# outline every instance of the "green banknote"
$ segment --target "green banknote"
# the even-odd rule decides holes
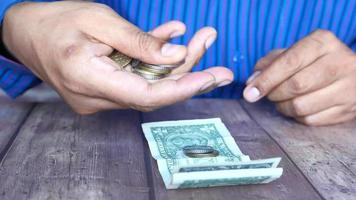
[[[251,161],[249,157],[241,152],[234,139],[226,127],[218,117],[211,119],[185,120],[146,123],[142,124],[143,131],[148,142],[152,156],[157,160],[159,171],[167,189],[206,187],[233,185],[251,184],[268,183],[280,177],[283,171],[282,168],[277,168],[281,158],[275,158]],[[218,156],[210,157],[194,158],[187,156],[184,152],[184,148],[188,146],[208,146],[218,152]]]

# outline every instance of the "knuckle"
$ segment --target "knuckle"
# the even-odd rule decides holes
[[[273,88],[273,81],[269,78],[271,77],[264,76],[260,76],[258,81],[255,86],[256,87],[257,87],[260,93],[260,95],[265,95],[269,93],[269,90]]]
[[[292,50],[285,54],[284,58],[285,60],[286,65],[290,67],[291,68],[299,68],[301,65],[301,59],[302,61],[300,53],[297,52]]]
[[[109,6],[105,4],[100,3],[96,3],[94,4],[93,4],[95,9],[99,9],[98,10],[103,12],[112,11],[112,8]]]
[[[65,60],[66,59],[72,58],[78,55],[80,51],[81,48],[80,45],[76,44],[71,44],[64,46],[62,52],[61,50],[62,54],[62,56]]]
[[[266,66],[270,63],[266,61],[268,60],[264,57],[264,58],[259,59],[255,65],[255,69],[262,69],[266,67]]]
[[[294,98],[296,99],[293,99],[291,103],[292,105],[293,112],[296,114],[294,115],[301,116],[305,115],[305,108],[302,102],[298,98]]]
[[[333,65],[330,65],[326,70],[326,72],[329,78],[330,77],[336,77],[339,73],[340,68]]]
[[[336,38],[335,34],[332,32],[327,30],[319,29],[315,31],[312,34],[312,36],[320,41],[320,40],[323,41],[328,41],[335,40]]]
[[[93,3],[81,8],[83,9],[80,10],[84,12],[80,12],[78,13],[82,13],[86,18],[88,15],[91,16],[94,14],[100,16],[105,16],[111,13],[114,13],[112,8],[109,6],[105,4],[97,3]]]
[[[136,51],[138,50],[140,52],[140,56],[144,56],[150,53],[149,49],[150,50],[153,47],[154,43],[151,36],[148,33],[137,30],[135,34],[136,37],[135,37],[137,41],[137,45],[138,45],[135,50]]]
[[[288,80],[288,81],[291,92],[293,92],[295,94],[299,94],[303,93],[306,89],[307,88],[304,80],[303,82],[300,78],[296,77],[293,77]]]
[[[338,40],[337,39],[333,32],[326,30],[318,29],[320,30],[317,30],[312,33],[310,38],[319,51],[321,51],[325,49],[329,49],[330,50],[339,45],[335,45]]]
[[[318,126],[318,122],[314,121],[311,117],[307,116],[305,117],[303,117],[301,121],[302,121],[303,124],[310,126]]]

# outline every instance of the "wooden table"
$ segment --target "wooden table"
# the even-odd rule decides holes
[[[231,100],[191,100],[150,113],[142,113],[135,111],[108,111],[89,116],[78,116],[62,103],[37,104],[0,102],[0,195],[1,200],[33,199],[108,199],[133,200],[158,199],[162,200],[177,199],[195,199],[199,200],[222,199],[226,200],[235,199],[313,199],[356,199],[356,121],[337,126],[317,128],[304,126],[282,117],[275,111],[272,105],[265,102],[253,104]],[[209,188],[203,189],[169,190],[165,189],[155,161],[151,156],[140,126],[141,122],[202,118],[210,118],[219,116],[227,126],[243,152],[255,159],[282,156],[281,166],[285,169],[282,177],[271,184]]]

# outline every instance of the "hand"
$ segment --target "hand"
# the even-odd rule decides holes
[[[170,22],[161,26],[149,33],[145,33],[119,16],[110,8],[101,4],[82,2],[69,2],[64,1],[49,3],[27,3],[17,4],[9,9],[5,17],[3,25],[3,40],[8,49],[37,76],[54,87],[64,100],[77,112],[81,114],[88,114],[107,109],[118,109],[131,108],[143,111],[148,111],[180,101],[187,99],[195,95],[230,83],[233,78],[232,72],[222,67],[211,68],[201,72],[189,73],[194,63],[198,62],[205,50],[216,38],[216,31],[211,28],[205,28],[196,33],[188,46],[174,45],[167,42],[170,38],[184,34],[185,30],[184,24],[176,21]],[[114,48],[131,57],[153,64],[173,64],[186,60],[184,64],[171,77],[152,83],[130,72],[118,70],[116,64],[107,57]]]
[[[319,126],[340,123],[353,119],[356,115],[356,57],[355,53],[341,42],[330,32],[322,30],[317,30],[288,49],[276,50],[272,52],[257,63],[254,75],[250,78],[244,91],[244,96],[247,101],[254,102],[267,95],[268,99],[276,103],[277,110],[287,116],[293,117],[298,121],[305,124]]]

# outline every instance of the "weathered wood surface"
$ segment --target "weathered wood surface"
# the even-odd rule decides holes
[[[81,117],[71,112],[68,107],[58,104],[47,104],[36,107],[23,126],[7,155],[0,167],[0,200],[12,200],[31,199],[35,200],[50,199],[128,199],[132,200],[149,199],[149,189],[147,185],[145,163],[144,164],[143,140],[139,127],[139,113],[131,111],[120,111],[106,112],[91,116]]]
[[[325,199],[333,199],[337,200],[348,199],[356,199],[356,120],[348,123],[335,126],[323,127],[309,127],[296,123],[292,119],[287,119],[276,112],[272,104],[266,102],[262,102],[255,104],[250,104],[242,102],[243,106],[250,115],[252,119],[258,123],[284,150],[302,171],[314,186]]]
[[[280,165],[284,169],[283,176],[278,180],[269,184],[248,186],[242,186],[220,187],[204,189],[172,190],[166,190],[154,159],[150,158],[151,169],[153,174],[151,183],[154,187],[154,193],[155,199],[163,200],[184,199],[199,199],[203,200],[224,199],[279,199],[283,200],[288,199],[320,199],[318,194],[295,166],[278,146],[245,112],[237,101],[193,100],[188,102],[159,110],[159,111],[144,114],[143,119],[144,122],[167,120],[191,119],[220,117],[230,131],[243,153],[250,155],[251,159],[259,159],[273,157],[282,157],[282,161]]]
[[[0,165],[0,200],[17,199],[116,199],[124,200],[149,199],[171,200],[182,199],[300,199],[355,199],[356,144],[356,123],[352,122],[338,126],[320,128],[303,126],[278,115],[270,104],[263,103],[251,104],[236,101],[216,100],[191,100],[184,103],[165,108],[151,113],[141,113],[133,111],[115,111],[105,112],[90,116],[81,117],[75,114],[66,106],[61,103],[53,104],[39,104],[32,110],[30,104],[0,104],[0,144],[5,145],[6,155]],[[180,119],[220,117],[228,127],[243,152],[255,159],[282,156],[281,166],[285,169],[283,176],[275,182],[263,185],[237,186],[200,189],[166,190],[157,168],[156,161],[152,158],[140,127],[141,122]],[[6,140],[3,133],[10,133],[10,138]],[[11,137],[17,135],[14,141]]]
[[[7,150],[10,146],[13,140],[15,139],[17,132],[26,118],[32,107],[32,104],[8,102],[9,101],[0,101],[0,161],[6,153]]]

